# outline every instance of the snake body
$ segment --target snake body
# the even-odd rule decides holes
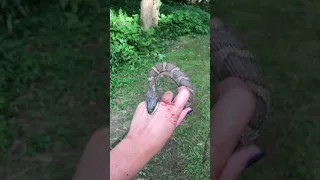
[[[159,100],[160,102],[160,97],[157,90],[157,80],[159,77],[166,76],[172,78],[178,86],[185,86],[190,92],[190,96],[186,105],[186,107],[190,106],[192,102],[194,94],[194,91],[192,86],[187,76],[178,67],[173,64],[165,62],[162,62],[152,67],[147,76],[148,85],[146,93],[146,107],[149,114],[151,114],[156,110]]]
[[[252,54],[248,51],[243,43],[232,36],[226,25],[218,18],[214,17],[210,22],[210,40],[211,62],[210,67],[218,81],[222,81],[230,77],[236,77],[244,81],[247,85],[252,91],[256,98],[256,105],[254,113],[242,136],[239,141],[239,144],[244,144],[253,142],[259,135],[262,126],[267,114],[269,105],[269,91],[264,80],[260,71],[254,62],[254,58]]]

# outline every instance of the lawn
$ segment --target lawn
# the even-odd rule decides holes
[[[153,179],[208,179],[209,165],[209,161],[202,165],[203,155],[205,144],[209,142],[208,136],[209,128],[210,83],[209,48],[209,35],[200,35],[202,36],[189,37],[187,36],[181,37],[166,49],[164,53],[165,57],[163,61],[175,63],[178,67],[187,74],[195,90],[195,99],[193,111],[176,130],[173,137],[169,141],[164,149],[149,162],[137,177]],[[111,142],[113,142],[123,134],[127,130],[135,109],[139,102],[144,101],[144,96],[146,89],[147,78],[146,76],[150,68],[155,64],[160,62],[153,60],[149,60],[133,69],[131,65],[124,65],[124,69],[116,74],[111,74],[111,83],[117,82],[122,83],[122,87],[118,89],[111,89],[111,93],[114,93],[115,98],[110,101],[115,105],[111,110],[111,133]],[[174,92],[177,87],[170,83],[165,78],[160,81],[162,90],[170,90]],[[206,158],[209,158],[207,153]]]
[[[88,12],[84,15],[78,15],[68,12],[63,12],[56,5],[44,6],[39,12],[29,14],[25,19],[14,20],[14,34],[9,35],[5,27],[1,23],[0,44],[0,85],[1,89],[0,104],[0,179],[6,180],[29,179],[60,179],[71,179],[83,149],[91,135],[97,128],[109,125],[107,82],[107,65],[108,49],[106,45],[109,38],[107,26],[108,9],[101,9],[100,13],[96,12]]]
[[[287,180],[298,179],[320,179],[320,155],[318,152],[320,148],[320,140],[319,136],[320,128],[319,114],[320,100],[320,78],[319,74],[320,64],[320,25],[319,21],[320,13],[320,1],[314,1],[290,0],[280,1],[273,0],[267,1],[259,1],[247,0],[235,2],[228,0],[226,1],[216,1],[212,3],[211,8],[212,14],[218,17],[228,25],[231,30],[237,37],[245,42],[256,58],[256,62],[260,65],[271,92],[271,109],[265,126],[261,136],[258,140],[258,144],[266,153],[266,157],[256,165],[246,170],[243,175],[243,179],[258,179],[262,180],[277,179]]]

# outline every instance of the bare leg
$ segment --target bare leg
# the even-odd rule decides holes
[[[213,103],[215,104],[211,111],[211,125],[210,136],[211,172],[211,179],[217,179],[222,170],[237,144],[239,138],[244,130],[245,127],[248,123],[253,113],[255,105],[255,99],[252,93],[245,84],[240,79],[236,78],[228,78],[219,84],[214,93],[215,95]]]
[[[110,157],[109,155],[110,151],[109,140],[109,128],[103,128],[98,130],[93,134],[84,151],[79,164],[77,168],[76,172],[73,178],[73,180],[86,180],[90,179],[99,180],[105,180],[110,178],[109,175],[110,166],[109,165],[110,161]]]

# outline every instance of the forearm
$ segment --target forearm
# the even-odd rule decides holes
[[[139,142],[133,141],[135,140],[129,137],[125,137],[110,153],[110,179],[113,180],[123,180],[132,179],[147,163],[157,152],[154,148],[151,148]]]

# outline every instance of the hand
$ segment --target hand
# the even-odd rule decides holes
[[[182,86],[177,89],[178,94],[172,102],[173,97],[173,93],[169,91],[165,92],[162,98],[156,111],[151,115],[147,113],[146,106],[145,102],[140,103],[137,108],[134,115],[133,119],[131,123],[130,129],[126,138],[132,138],[136,141],[141,143],[149,149],[155,150],[156,152],[160,151],[167,141],[172,135],[175,129],[184,119],[188,112],[190,113],[193,110],[190,108],[183,109],[191,93],[186,88]]]
[[[264,154],[256,145],[250,145],[240,148],[235,151],[234,150],[241,135],[252,116],[255,106],[255,98],[250,89],[248,89],[244,83],[237,79],[231,78],[221,83],[217,88],[215,92],[217,99],[217,101],[211,111],[211,127],[210,131],[211,133],[210,137],[211,163],[211,179],[216,180],[234,180],[238,178],[244,169],[262,158]]]

